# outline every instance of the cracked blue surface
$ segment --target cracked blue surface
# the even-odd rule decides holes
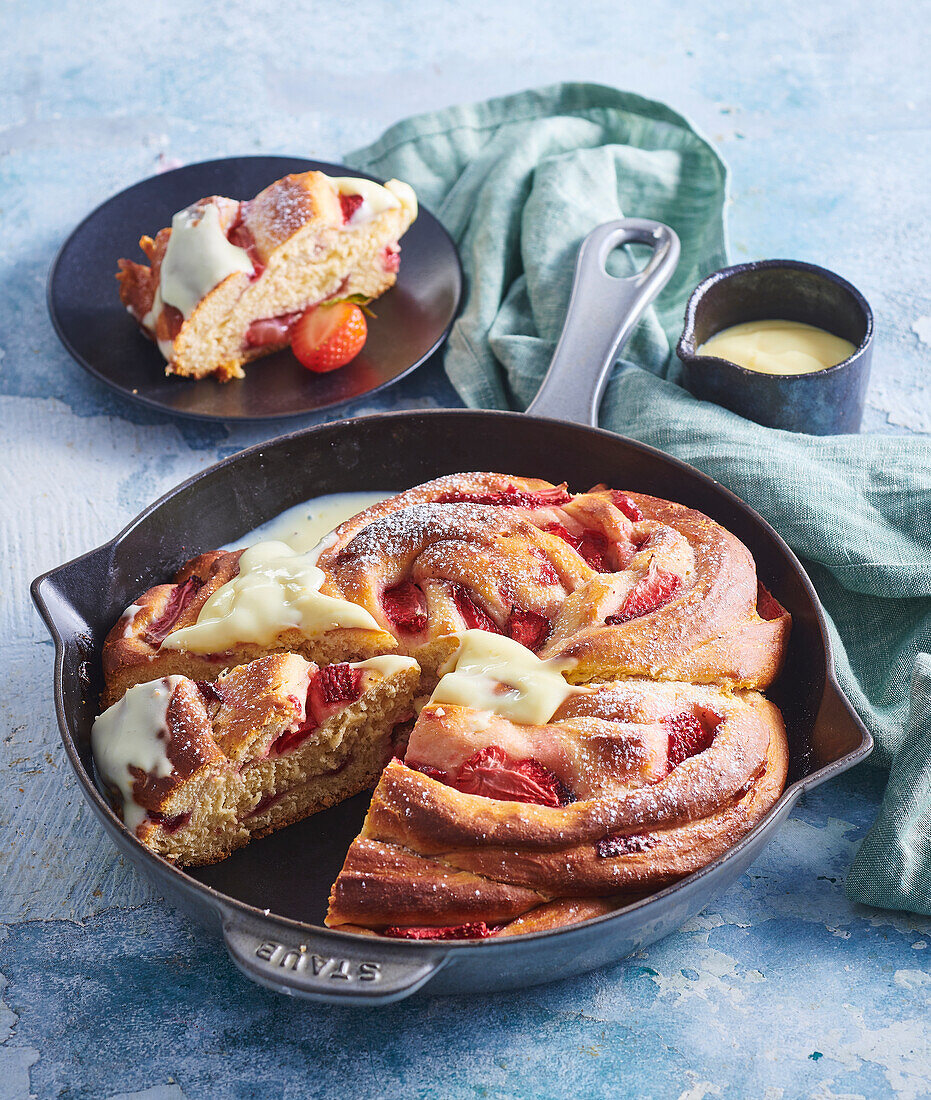
[[[366,1097],[609,1097],[728,1096],[927,1096],[928,921],[848,905],[841,885],[852,845],[864,835],[880,791],[877,772],[862,770],[807,797],[793,818],[752,869],[685,929],[613,968],[545,987],[468,999],[420,997],[375,1011],[296,1003],[250,985],[239,977],[216,940],[163,906],[149,903],[130,910],[109,909],[81,921],[27,921],[12,926],[2,949],[6,1004],[19,1019],[7,1051],[42,1050],[32,1069],[32,1088],[39,1096],[94,1097],[173,1082],[188,1099],[232,1097],[326,1097],[341,1080]]]
[[[721,148],[732,169],[730,233],[734,259],[785,256],[826,264],[859,286],[872,303],[878,326],[865,427],[881,433],[931,429],[928,369],[931,312],[927,260],[931,252],[931,89],[927,66],[928,17],[921,6],[894,0],[882,4],[668,0],[647,5],[463,0],[396,0],[390,5],[274,4],[267,0],[70,4],[7,5],[0,57],[0,418],[5,449],[0,491],[0,541],[5,569],[0,588],[0,922],[0,1100],[29,1096],[150,1100],[272,1096],[475,1097],[840,1098],[930,1095],[931,921],[852,906],[842,892],[851,855],[877,810],[883,777],[863,768],[804,798],[759,862],[685,929],[615,968],[541,988],[462,1001],[425,996],[372,1013],[291,1002],[252,986],[232,967],[219,943],[175,913],[117,856],[86,808],[61,751],[50,698],[52,649],[26,594],[32,577],[110,538],[144,506],[185,477],[249,444],[328,416],[267,425],[214,425],[169,418],[117,397],[74,364],[57,342],[45,312],[45,276],[58,246],[78,221],[108,196],[168,164],[242,153],[283,153],[336,161],[404,114],[559,80],[602,80],[657,98],[690,115]],[[386,392],[330,416],[456,402],[436,360]]]

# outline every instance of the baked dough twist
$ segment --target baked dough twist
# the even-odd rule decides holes
[[[417,659],[422,699],[435,688],[468,631],[518,642],[555,675],[566,696],[549,718],[515,721],[491,710],[436,700],[427,704],[381,777],[362,832],[352,846],[332,894],[328,924],[372,933],[433,938],[517,934],[599,914],[690,873],[726,851],[771,808],[786,782],[786,735],[778,710],[755,690],[769,686],[782,665],[791,617],[758,582],[751,553],[729,532],[700,512],[659,498],[600,486],[575,496],[564,485],[490,472],[441,477],[376,504],[343,523],[312,553],[320,596],[366,617],[366,625],[288,626],[261,638],[238,634],[219,653],[195,652],[178,643],[243,576],[244,552],[213,551],[191,560],[170,583],[148,590],[111,630],[104,647],[105,701],[113,703],[133,684],[177,673],[203,680],[269,652],[292,650],[321,665],[392,652]]]
[[[703,866],[728,849],[770,809],[784,787],[788,755],[784,728],[778,709],[756,692],[732,693],[717,687],[629,680],[599,686],[570,697],[545,726],[518,725],[470,708],[432,703],[420,713],[403,762],[393,759],[381,777],[360,836],[354,841],[333,890],[327,923],[404,931],[404,926],[501,925],[553,901],[652,891]]]
[[[699,512],[658,498],[600,487],[579,495],[541,480],[478,472],[441,478],[376,504],[342,525],[318,560],[330,578],[324,590],[364,606],[398,641],[398,651],[416,656],[429,679],[451,652],[450,633],[472,628],[496,630],[520,641],[544,657],[571,657],[576,664],[566,675],[574,683],[633,676],[725,684],[737,689],[768,686],[780,668],[791,617],[758,585],[754,562],[747,548],[727,530]]]

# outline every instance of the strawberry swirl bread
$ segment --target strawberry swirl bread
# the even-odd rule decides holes
[[[301,725],[294,708],[271,730],[249,717],[242,720],[265,730],[244,758],[226,751],[223,736],[208,735],[223,755],[165,804],[151,802],[135,828],[143,842],[181,863],[220,857],[263,829],[279,827],[378,781],[369,814],[333,887],[327,924],[373,934],[422,938],[465,938],[517,934],[601,914],[698,869],[734,845],[771,807],[784,787],[788,753],[780,711],[759,693],[773,681],[783,662],[792,619],[758,581],[752,555],[736,537],[702,513],[657,497],[599,486],[581,494],[541,480],[491,473],[445,476],[378,502],[340,525],[308,554],[274,542],[198,555],[166,583],[141,595],[114,626],[103,647],[105,726],[126,727],[109,716],[154,682],[181,682],[180,694],[210,701],[210,683],[225,684],[266,661],[297,662],[313,676],[375,660],[402,662],[405,687],[392,707],[362,707],[346,735],[336,796],[301,795],[327,767],[309,762],[292,769],[286,782],[259,762]],[[229,792],[223,811],[231,824],[208,844],[197,809],[217,786]],[[134,764],[143,785],[167,765],[151,751]],[[329,728],[316,715],[314,740],[296,737],[308,762]],[[118,807],[133,795],[125,782],[109,784]],[[307,688],[285,692],[315,714]],[[346,704],[338,689],[348,674],[334,673],[332,703]]]
[[[720,683],[736,688],[764,688],[778,673],[791,618],[758,583],[752,555],[738,539],[703,514],[658,498],[599,487],[577,496],[544,481],[481,473],[442,477],[375,505],[340,526],[318,560],[330,579],[326,590],[364,607],[398,641],[399,651],[416,657],[429,677],[450,654],[450,634],[470,627],[505,634],[545,657],[572,657],[567,676],[574,682],[632,676]]]

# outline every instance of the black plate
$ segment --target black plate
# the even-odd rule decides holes
[[[115,278],[118,258],[143,259],[137,239],[170,224],[173,213],[203,196],[217,194],[245,200],[285,174],[316,169],[334,175],[371,176],[343,166],[290,157],[232,157],[186,166],[142,181],[108,200],[87,217],[65,242],[51,268],[48,289],[48,304],[52,322],[67,351],[90,373],[125,396],[176,415],[206,419],[268,419],[306,414],[337,406],[384,388],[422,364],[445,340],[459,307],[464,281],[456,247],[440,223],[421,206],[417,220],[402,238],[402,261],[397,284],[377,301],[363,353],[344,368],[322,376],[303,369],[288,349],[262,359],[247,368],[247,378],[221,384],[212,379],[197,381],[165,377],[163,359],[155,345],[144,337],[119,300]]]

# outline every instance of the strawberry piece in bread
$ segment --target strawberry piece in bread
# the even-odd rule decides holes
[[[427,626],[426,601],[422,592],[412,581],[405,581],[385,590],[382,596],[382,604],[386,617],[400,632],[410,634],[421,633]]]

